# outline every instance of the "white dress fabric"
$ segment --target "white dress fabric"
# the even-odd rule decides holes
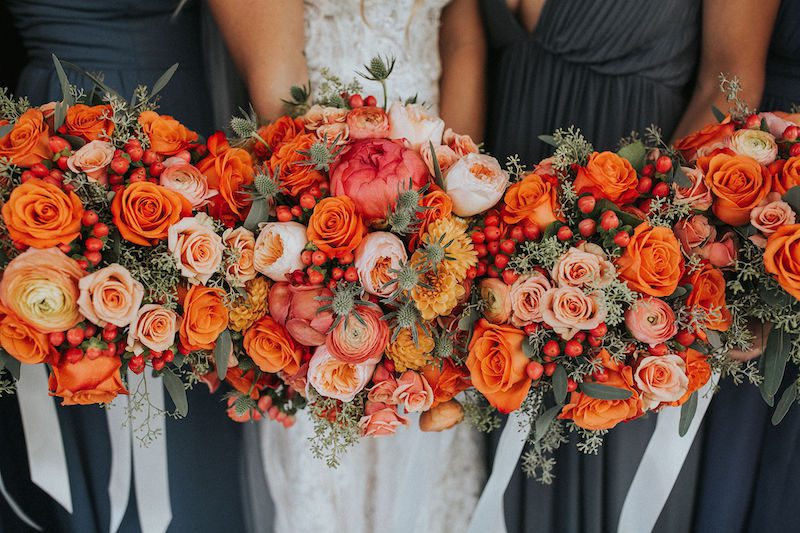
[[[311,455],[308,438],[313,437],[313,423],[303,411],[298,415],[296,424],[288,430],[273,421],[260,422],[261,452],[268,485],[275,505],[275,532],[280,533],[338,533],[407,532],[444,533],[465,531],[485,480],[482,440],[479,433],[464,422],[452,430],[439,433],[424,433],[419,430],[417,416],[409,416],[409,425],[400,429],[394,436],[363,439],[347,452],[338,468],[333,469]],[[363,0],[326,0],[307,0],[305,4],[306,55],[312,87],[320,87],[323,68],[349,82],[375,54],[394,56],[398,60],[389,81],[390,98],[402,98],[418,95],[418,100],[437,108],[440,67],[438,52],[439,16],[447,0]],[[364,93],[375,95],[381,102],[382,94],[379,84],[363,81]]]

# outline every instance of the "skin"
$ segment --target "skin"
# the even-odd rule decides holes
[[[288,95],[291,86],[305,84],[308,79],[308,70],[304,55],[304,12],[302,0],[209,0],[209,4],[235,63],[249,91],[254,108],[263,120],[273,120],[284,113],[280,100]],[[486,52],[485,41],[477,0],[453,0],[444,9],[441,16],[439,53],[441,57],[442,71],[440,80],[441,114],[447,125],[459,133],[470,134],[477,142],[482,139],[484,127],[485,86],[484,71]],[[342,16],[361,16],[344,12]]]

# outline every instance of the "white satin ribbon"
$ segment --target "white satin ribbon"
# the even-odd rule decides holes
[[[720,375],[714,373],[708,383],[698,391],[697,408],[688,432],[681,438],[679,433],[680,407],[668,407],[661,410],[658,415],[655,431],[651,437],[627,494],[622,508],[617,533],[639,533],[652,531],[676,481],[711,401],[711,390],[716,384]]]
[[[111,466],[108,490],[110,505],[110,524],[109,529],[110,533],[115,533],[120,526],[128,506],[130,492],[132,455],[132,442],[130,430],[126,425],[127,421],[128,396],[118,395],[107,410],[107,421],[110,439],[111,451]]]
[[[504,516],[504,495],[525,445],[529,432],[524,428],[530,428],[530,420],[518,409],[509,415],[499,440],[491,474],[471,518],[467,533],[506,533],[506,526]]]

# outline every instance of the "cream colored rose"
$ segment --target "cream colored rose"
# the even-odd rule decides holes
[[[640,390],[644,408],[653,409],[664,403],[677,401],[687,392],[689,383],[684,360],[680,356],[673,354],[643,357],[637,366],[634,377],[635,383]]]
[[[112,143],[106,141],[94,140],[84,145],[70,156],[67,161],[68,168],[76,173],[84,173],[92,180],[100,182],[105,184],[107,180],[107,169],[111,162],[114,156],[115,148]]]
[[[681,187],[676,184],[672,184],[675,191],[675,204],[687,204],[694,209],[701,211],[707,210],[711,207],[713,200],[712,195],[704,179],[702,171],[698,168],[680,167],[691,183],[688,187]]]
[[[387,232],[373,232],[366,235],[355,252],[355,265],[362,285],[367,292],[374,295],[383,297],[390,296],[396,284],[385,285],[395,279],[395,275],[389,272],[390,269],[398,269],[401,263],[407,261],[407,253],[403,242],[394,234]]]
[[[603,298],[600,293],[585,294],[580,288],[567,286],[550,289],[543,294],[541,300],[541,305],[543,321],[551,327],[566,340],[570,340],[579,330],[592,330],[605,320],[607,309]]]
[[[502,169],[496,159],[487,155],[472,153],[465,156],[455,163],[444,176],[444,189],[453,201],[453,211],[456,215],[464,217],[473,216],[490,208],[498,202],[504,193],[509,181],[508,173]]]
[[[508,321],[511,315],[512,308],[511,304],[509,287],[503,280],[496,278],[485,278],[480,281],[478,287],[480,294],[481,300],[484,304],[482,312],[485,319],[494,324],[502,324]]]
[[[292,221],[288,222],[272,222],[263,224],[255,243],[254,264],[256,270],[274,281],[286,281],[286,275],[296,270],[304,268],[301,258],[301,254],[307,243],[306,227],[299,223]]]
[[[367,385],[375,368],[375,363],[362,363],[356,364],[346,363],[332,356],[325,345],[320,345],[316,350],[309,363],[308,374],[307,378],[309,386],[313,387],[320,395],[340,400],[344,402],[349,402]]]
[[[222,239],[225,245],[236,257],[236,261],[228,265],[225,273],[226,279],[231,286],[238,287],[244,286],[246,282],[255,278],[256,274],[254,263],[255,238],[252,232],[242,226],[233,229],[233,228],[226,229],[222,236]]]
[[[209,189],[207,178],[194,166],[187,163],[181,158],[174,157],[165,161],[165,169],[159,177],[159,184],[165,188],[171,190],[180,194],[189,201],[193,208],[198,208],[208,203],[209,199],[217,195],[218,191]]]
[[[602,256],[595,253],[580,250],[572,247],[555,263],[550,276],[559,286],[588,287],[604,287],[614,279],[616,272],[613,264]]]
[[[175,336],[180,324],[180,319],[175,312],[160,305],[154,304],[146,304],[141,307],[129,329],[127,341],[127,348],[137,354],[142,353],[145,348],[159,352],[169,349],[175,344]]]
[[[135,319],[144,295],[144,288],[142,284],[133,278],[128,270],[117,263],[113,263],[82,278],[79,283],[80,295],[78,301],[78,305],[81,312],[91,322],[100,326],[104,326],[109,323],[119,327],[128,326]]]
[[[747,129],[742,129],[735,132],[728,141],[729,148],[739,155],[750,157],[762,165],[768,165],[775,161],[778,151],[777,144],[773,135],[767,132],[761,130]]]
[[[542,322],[543,318],[541,301],[545,292],[553,287],[546,276],[539,272],[533,272],[532,274],[520,276],[511,286],[510,291],[510,300],[512,312],[511,320],[512,324],[518,327],[522,327],[534,323]]]
[[[444,121],[437,116],[427,113],[423,106],[416,104],[404,104],[399,101],[394,101],[389,109],[390,131],[389,139],[404,139],[412,149],[419,151],[422,146],[431,143],[435,146],[441,145],[444,129]]]
[[[772,235],[780,226],[795,224],[796,220],[796,215],[789,204],[780,199],[780,193],[770,193],[763,205],[758,206],[751,211],[750,219],[753,226],[767,236]]]
[[[182,274],[190,284],[205,284],[220,266],[224,249],[221,237],[215,233],[212,219],[204,213],[199,213],[195,216],[184,218],[168,229],[168,248],[172,253]]]

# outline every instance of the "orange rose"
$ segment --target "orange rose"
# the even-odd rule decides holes
[[[429,432],[434,431],[443,431],[451,428],[460,423],[464,417],[464,412],[463,408],[459,402],[455,400],[452,400],[433,406],[430,410],[423,412],[420,416],[419,424],[421,431]]]
[[[685,360],[686,373],[689,379],[688,389],[684,395],[678,400],[664,405],[679,406],[686,402],[693,393],[703,387],[711,377],[711,370],[710,366],[707,362],[708,357],[691,348],[687,348],[686,352],[678,354]]]
[[[19,361],[26,364],[37,364],[45,362],[53,349],[46,335],[20,319],[4,306],[0,305],[0,345],[6,352]]]
[[[116,356],[102,355],[94,360],[86,357],[75,363],[63,361],[59,364],[53,366],[49,381],[50,395],[63,398],[62,405],[85,405],[105,403],[109,403],[119,394],[128,394],[120,375],[121,359]]]
[[[12,164],[22,167],[29,167],[53,156],[49,146],[48,129],[41,111],[37,109],[30,109],[20,116],[10,132],[0,139],[0,158],[8,158]]]
[[[654,227],[642,222],[634,231],[628,245],[623,254],[616,262],[619,277],[627,282],[628,286],[632,289],[651,296],[662,297],[671,295],[676,289],[684,269],[684,262],[679,243],[672,231],[668,228],[658,226]]]
[[[2,215],[10,237],[14,240],[35,248],[47,248],[62,244],[69,244],[80,235],[81,221],[84,210],[79,197],[72,192],[66,193],[56,186],[37,179],[32,179],[15,188],[2,208]]]
[[[420,202],[420,207],[426,208],[416,214],[421,221],[418,232],[414,237],[418,238],[426,234],[429,226],[437,220],[451,217],[453,204],[449,195],[434,185],[432,185],[428,192],[424,195]],[[417,247],[412,243],[412,248]]]
[[[111,211],[114,222],[123,238],[133,243],[144,246],[152,246],[167,237],[169,227],[178,222],[182,217],[191,215],[191,205],[182,195],[150,182],[134,182],[115,194],[111,206]]]
[[[563,408],[558,418],[565,419],[570,419],[579,426],[585,429],[592,430],[611,429],[619,423],[636,417],[641,414],[641,399],[633,384],[634,382],[632,368],[615,361],[606,350],[602,349],[598,356],[601,360],[607,379],[603,384],[609,386],[630,391],[632,395],[626,400],[604,400],[593,398],[578,391],[572,392],[568,403]]]
[[[444,359],[441,364],[431,364],[427,365],[421,369],[422,374],[428,382],[433,391],[434,397],[432,408],[451,400],[460,392],[469,388],[470,384],[468,371],[463,367],[455,365],[451,359]]]
[[[690,309],[695,307],[707,313],[708,317],[705,324],[706,328],[717,331],[727,331],[731,323],[731,316],[726,305],[726,284],[722,271],[710,264],[706,263],[689,278],[692,286],[692,291],[686,299],[686,304]],[[700,332],[702,337],[706,336]]]
[[[773,190],[783,195],[791,188],[800,185],[800,155],[787,159],[782,167],[782,171],[775,175],[774,174],[775,179],[773,185]]]
[[[114,130],[114,123],[110,118],[112,114],[112,109],[110,105],[106,105],[88,106],[84,104],[76,104],[68,108],[64,124],[68,134],[86,139],[88,141],[92,141],[100,139],[107,140]]]
[[[160,115],[153,111],[145,111],[140,114],[138,121],[150,141],[150,150],[162,155],[174,155],[186,149],[198,139],[198,134],[183,126],[180,122],[168,115]]]
[[[716,155],[701,158],[698,162],[698,166],[704,170],[705,181],[715,198],[712,209],[715,215],[724,222],[736,226],[743,226],[749,222],[751,210],[759,205],[771,190],[772,186],[772,177],[768,170],[750,157],[720,153]]]
[[[735,132],[735,125],[730,121],[730,117],[726,117],[722,123],[716,124],[711,124],[681,139],[676,143],[675,148],[682,152],[687,161],[692,161],[699,155],[698,152],[710,151],[717,147],[725,146],[725,141]]]
[[[586,166],[579,169],[574,182],[575,191],[579,194],[588,192],[600,198],[605,198],[613,202],[623,204],[628,202],[637,197],[636,187],[638,183],[636,172],[628,161],[613,152],[605,152],[599,153],[595,152],[590,156]]]
[[[268,125],[262,126],[258,131],[259,136],[265,141],[268,147],[258,141],[254,146],[254,151],[257,156],[262,159],[266,157],[268,153],[277,149],[282,143],[290,141],[300,134],[304,133],[305,129],[303,120],[299,118],[293,118],[287,115],[284,115]]]
[[[274,171],[280,167],[280,178],[282,187],[292,196],[296,197],[325,181],[325,176],[312,166],[300,164],[308,158],[299,152],[308,151],[318,140],[315,134],[300,134],[278,146],[269,161],[269,167]]]
[[[800,263],[798,259],[800,255],[800,224],[794,224],[780,227],[776,232],[769,236],[763,258],[766,271],[774,275],[781,287],[797,299],[800,299]]]
[[[491,404],[503,413],[509,413],[519,408],[529,392],[531,380],[526,373],[526,368],[529,361],[522,350],[522,343],[527,341],[523,331],[508,325],[494,325],[482,318],[477,322],[469,348],[469,353],[466,364],[470,371],[472,382],[476,389],[484,395]]]
[[[361,242],[366,231],[363,221],[356,211],[355,203],[348,196],[334,196],[322,200],[316,205],[308,223],[307,233],[308,239],[322,251],[331,256],[344,254],[355,250]]]
[[[226,374],[225,381],[242,394],[248,395],[253,399],[257,400],[260,395],[260,389],[266,387],[268,382],[268,375],[260,373],[257,382],[255,378],[255,370],[251,369],[247,371],[243,371],[240,367],[229,368]]]
[[[269,316],[265,316],[250,327],[245,334],[243,343],[246,352],[262,371],[272,373],[285,372],[291,375],[295,374],[299,369],[303,353],[303,349],[297,344],[284,328]]]
[[[218,191],[227,208],[241,220],[245,219],[250,201],[245,188],[253,183],[254,175],[252,158],[248,152],[240,148],[231,147],[222,132],[218,132],[208,139],[208,156],[198,163],[197,167],[208,179],[208,186]],[[216,202],[218,198],[214,198],[211,203]]]
[[[556,214],[559,207],[556,189],[538,174],[530,173],[521,180],[510,187],[504,195],[503,220],[508,224],[516,224],[526,220],[535,224],[543,231],[551,223],[561,218]]]
[[[206,287],[199,285],[193,285],[187,293],[183,303],[183,319],[180,326],[179,334],[182,345],[191,350],[213,350],[219,335],[228,327],[229,313],[222,300],[224,293],[223,289]]]

